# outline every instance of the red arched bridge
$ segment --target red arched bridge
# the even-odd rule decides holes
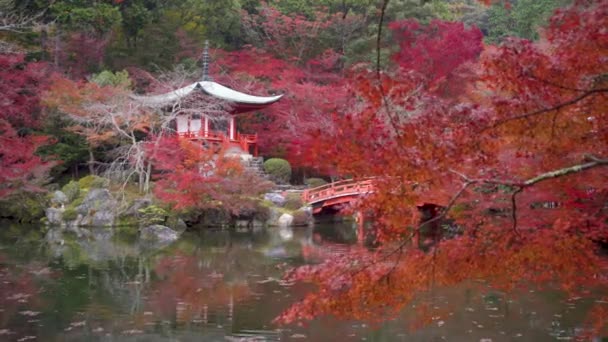
[[[314,188],[305,190],[302,194],[302,200],[313,208],[313,214],[317,214],[326,208],[338,205],[351,203],[361,196],[370,193],[374,191],[373,179],[365,179],[363,180],[347,180],[339,181]]]

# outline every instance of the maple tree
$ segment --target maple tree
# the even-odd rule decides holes
[[[475,62],[480,36],[475,34],[461,36],[475,41],[453,47],[448,55],[434,54],[433,35],[420,34],[408,37],[395,57],[407,56],[400,73],[364,73],[356,78],[362,103],[360,109],[345,116],[335,116],[340,128],[331,135],[318,133],[312,158],[336,165],[338,172],[360,178],[376,176],[375,193],[367,197],[358,210],[371,213],[376,220],[374,233],[381,247],[373,251],[357,250],[340,258],[335,257],[320,264],[296,269],[289,277],[314,283],[318,288],[279,317],[279,322],[292,322],[329,314],[344,318],[383,319],[393,316],[420,294],[437,287],[453,285],[468,279],[485,279],[493,287],[513,292],[533,286],[555,286],[569,293],[587,295],[590,288],[606,288],[606,260],[598,254],[598,243],[608,239],[606,203],[607,198],[608,132],[605,125],[608,102],[606,55],[608,2],[576,1],[572,6],[555,12],[539,43],[513,38],[500,46],[487,46]],[[450,79],[462,70],[450,60],[452,55],[470,61],[466,82],[461,81],[461,91],[446,97],[423,84]],[[430,61],[422,66],[451,66],[418,75],[419,64],[407,64],[418,55],[420,46],[428,46]],[[433,205],[435,213],[429,216],[419,209]],[[607,316],[599,314],[595,327],[601,327]],[[430,252],[426,253],[418,249],[419,244]]]
[[[305,164],[304,158],[307,148],[311,144],[309,132],[317,129],[330,130],[334,129],[328,113],[343,107],[349,103],[348,91],[349,87],[340,71],[339,60],[341,55],[332,50],[327,50],[317,57],[311,59],[303,66],[295,65],[256,48],[250,48],[228,53],[218,51],[217,59],[222,61],[221,68],[226,71],[217,77],[218,81],[249,93],[258,94],[284,94],[282,100],[265,109],[262,113],[256,112],[244,114],[238,117],[240,129],[244,132],[257,133],[260,153],[264,155],[281,157],[289,160],[292,165],[301,166]]]
[[[54,163],[45,160],[36,154],[38,148],[51,142],[49,138],[32,132],[40,125],[41,117],[39,93],[46,87],[45,78],[47,73],[45,63],[27,63],[22,55],[0,55],[0,103],[2,107],[0,114],[0,131],[1,135],[0,154],[0,198],[4,198],[18,191],[40,191],[42,186],[47,180],[48,173]]]
[[[427,87],[434,87],[438,82],[450,83],[455,80],[445,79],[449,76],[454,76],[456,68],[467,61],[476,60],[482,49],[482,32],[475,26],[468,28],[461,22],[446,22],[439,20],[432,20],[428,25],[422,25],[418,21],[412,19],[389,23],[389,27],[393,33],[393,38],[399,45],[399,51],[392,56],[393,60],[407,72],[415,71],[427,79]]]
[[[172,205],[174,209],[180,210],[197,209],[221,209],[233,215],[238,215],[248,211],[253,211],[257,204],[257,197],[269,189],[271,183],[261,180],[256,174],[246,171],[243,167],[239,157],[226,156],[226,150],[213,148],[204,149],[199,145],[191,141],[174,137],[160,138],[158,145],[149,144],[149,149],[156,149],[152,155],[154,168],[160,172],[157,177],[154,193],[159,199]]]
[[[59,76],[54,77],[50,89],[44,96],[44,101],[47,106],[68,115],[71,120],[71,125],[65,129],[85,137],[89,147],[89,167],[92,174],[96,173],[100,166],[109,177],[118,179],[126,183],[134,176],[138,176],[138,183],[142,192],[148,191],[149,185],[149,157],[145,151],[145,137],[155,124],[162,126],[154,113],[143,106],[130,97],[129,84],[128,78],[117,76],[111,77],[100,75],[92,78],[92,82],[75,81]],[[94,158],[94,149],[106,148],[106,157],[112,158],[104,164]],[[102,84],[114,80],[121,80],[127,82],[122,84]]]

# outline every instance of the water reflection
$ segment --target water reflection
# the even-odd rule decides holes
[[[254,341],[295,340],[439,341],[444,339],[482,341],[533,341],[571,338],[576,335],[590,303],[566,298],[555,292],[531,292],[513,299],[487,288],[481,280],[455,288],[438,290],[431,296],[420,300],[399,318],[374,328],[363,322],[339,322],[330,318],[314,321],[307,327],[278,327],[272,324],[273,318],[308,291],[307,285],[287,283],[281,280],[283,272],[292,266],[316,262],[346,250],[357,241],[356,226],[334,224],[314,228],[271,229],[254,232],[209,231],[185,235],[171,245],[153,244],[108,229],[50,230],[42,235],[37,227],[24,231],[24,227],[0,227],[0,340],[24,341],[31,339],[50,341]],[[421,329],[410,330],[421,322],[425,324]]]

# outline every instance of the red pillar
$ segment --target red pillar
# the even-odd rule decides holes
[[[208,117],[206,116],[204,116],[203,127],[203,131],[204,137],[208,137],[209,133],[209,124]]]
[[[229,135],[230,141],[235,140],[236,131],[235,118],[236,117],[232,116],[230,118]]]

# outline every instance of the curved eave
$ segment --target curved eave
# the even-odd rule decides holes
[[[284,96],[282,95],[264,97],[251,95],[240,92],[224,86],[218,83],[211,81],[202,81],[197,84],[205,93],[216,98],[231,102],[239,106],[266,106],[278,101]]]
[[[212,81],[196,82],[185,87],[163,94],[148,96],[137,96],[133,95],[132,98],[148,106],[165,106],[176,102],[187,96],[194,91],[198,89],[208,95],[224,101],[230,102],[232,106],[231,114],[241,113],[261,109],[274,103],[281,99],[283,95],[272,96],[268,97],[256,96],[243,93],[224,86]]]
[[[137,96],[135,95],[131,96],[134,100],[138,101],[146,105],[155,106],[159,105],[162,106],[174,103],[190,94],[194,90],[198,87],[198,81],[185,87],[163,94],[147,96]]]

